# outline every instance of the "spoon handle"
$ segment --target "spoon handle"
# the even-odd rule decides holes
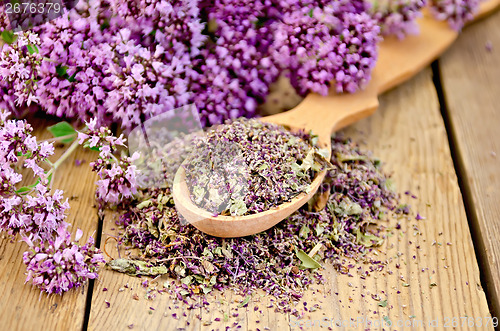
[[[261,118],[266,122],[289,125],[298,128],[310,129],[322,138],[328,138],[332,132],[340,129],[372,114],[378,107],[378,95],[402,83],[415,75],[428,65],[448,48],[458,36],[457,32],[448,27],[447,23],[437,21],[427,15],[419,19],[420,34],[413,36],[407,36],[403,41],[393,37],[388,37],[381,42],[379,48],[379,54],[376,66],[373,71],[371,81],[364,90],[351,94],[338,94],[333,90],[326,97],[311,93],[295,108],[286,112]],[[476,18],[481,17],[494,9],[500,4],[500,0],[491,0],[482,3]]]
[[[378,103],[377,94],[372,83],[365,90],[352,94],[339,94],[331,93],[326,96],[311,93],[296,107],[289,111],[262,118],[263,121],[279,124],[289,125],[295,128],[303,128],[307,130],[311,130],[320,137],[322,141],[328,141],[332,131],[337,130],[372,114],[378,108]]]

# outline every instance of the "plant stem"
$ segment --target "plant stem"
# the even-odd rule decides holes
[[[113,154],[110,154],[111,157],[118,165],[119,161]]]
[[[76,139],[77,133],[73,133],[68,135],[58,137],[50,138],[51,139],[41,140],[45,142],[50,142],[61,141],[65,139],[71,138],[75,137]]]
[[[75,140],[71,145],[55,163],[54,162],[51,168],[47,174],[47,177],[54,173],[57,168],[74,152],[79,145],[78,140]]]
[[[63,163],[66,158],[74,152],[79,145],[78,141],[74,141],[72,144],[58,160],[54,163],[54,167],[52,168],[56,169]]]

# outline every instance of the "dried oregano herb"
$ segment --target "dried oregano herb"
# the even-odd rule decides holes
[[[194,140],[193,151],[183,164],[186,171],[186,181],[191,193],[191,198],[194,203],[216,215],[242,216],[268,210],[292,199],[301,193],[308,191],[310,185],[316,174],[327,166],[328,162],[315,145],[317,139],[314,135],[303,132],[292,132],[279,125],[266,123],[253,119],[239,119],[235,121],[215,127]]]
[[[375,246],[380,245],[384,238],[383,223],[391,213],[399,212],[397,195],[390,189],[390,180],[380,169],[380,161],[359,150],[358,146],[350,140],[337,137],[332,140],[332,169],[327,172],[324,184],[311,202],[274,227],[264,232],[243,238],[223,239],[204,234],[191,225],[180,222],[170,192],[169,188],[143,190],[135,206],[122,214],[118,222],[121,228],[120,245],[137,248],[141,254],[128,263],[122,259],[108,265],[116,270],[131,274],[136,273],[154,275],[164,274],[178,281],[168,282],[167,287],[157,291],[169,293],[178,300],[187,302],[190,297],[199,294],[206,294],[215,289],[233,289],[244,295],[249,295],[260,289],[275,297],[275,308],[295,314],[299,311],[291,303],[299,301],[309,284],[323,281],[321,273],[322,267],[329,262],[341,273],[357,272],[364,278],[369,272],[383,269],[386,262],[371,259],[367,253]],[[368,263],[366,269],[357,263],[350,263],[348,257]],[[145,262],[138,265],[137,258]]]

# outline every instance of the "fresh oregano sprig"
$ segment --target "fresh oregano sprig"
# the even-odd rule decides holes
[[[89,138],[89,147],[99,147],[100,151],[98,171],[109,176],[103,180],[108,184],[108,193],[115,187],[120,193],[117,197],[109,194],[104,196],[104,201],[118,203],[122,197],[129,197],[134,191],[135,168],[127,164],[123,171],[119,170],[124,164],[121,160],[132,161],[126,157],[115,158],[112,154],[117,145],[124,145],[123,137],[115,138],[107,128],[95,128],[91,123],[79,133],[68,123],[62,122],[50,127],[49,131],[55,136],[49,141],[38,141],[34,135],[32,126],[25,120],[8,119],[10,113],[0,109],[0,231],[8,234],[13,238],[18,235],[30,247],[22,256],[27,268],[27,281],[47,293],[61,293],[82,285],[88,279],[96,278],[99,264],[105,262],[100,250],[96,248],[92,236],[83,244],[78,243],[84,233],[78,229],[72,241],[66,212],[69,208],[68,199],[64,198],[63,191],[56,189],[52,190],[53,177],[59,167],[78,147],[84,136]],[[54,140],[71,144],[57,161],[51,162],[48,158],[54,155]],[[24,178],[20,171],[23,167],[31,170],[35,183],[30,185],[19,187]],[[120,172],[128,181],[125,185],[119,176]],[[96,142],[98,132],[102,141]],[[107,171],[115,173],[112,177]]]

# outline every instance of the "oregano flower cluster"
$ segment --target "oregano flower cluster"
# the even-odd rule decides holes
[[[370,11],[372,15],[377,21],[381,28],[381,32],[383,36],[394,35],[401,39],[402,39],[407,35],[413,35],[418,34],[419,31],[416,19],[422,16],[421,10],[426,4],[426,0],[388,0],[380,1],[370,0],[371,4]]]
[[[91,236],[86,244],[81,245],[79,241],[84,233],[79,228],[72,242],[70,232],[61,227],[59,228],[55,237],[46,240],[39,243],[35,243],[28,237],[23,237],[29,248],[23,255],[23,261],[27,267],[27,277],[26,282],[30,281],[34,285],[49,294],[55,293],[60,294],[74,288],[80,287],[89,279],[97,279],[98,264],[105,262],[100,252],[94,245],[94,241]]]
[[[460,31],[466,22],[471,21],[474,15],[479,8],[480,0],[429,0],[430,10],[434,17],[439,20],[446,21],[454,30]]]
[[[116,157],[114,154],[119,146],[124,146],[125,141],[123,136],[117,137],[113,136],[109,128],[97,127],[94,120],[87,123],[87,127],[78,134],[78,138],[54,164],[49,159],[54,153],[54,142],[40,141],[33,135],[33,127],[24,120],[9,119],[10,113],[0,109],[0,231],[15,239],[18,235],[29,247],[22,257],[27,269],[27,281],[48,293],[61,293],[84,284],[87,280],[96,278],[99,264],[105,262],[100,250],[96,248],[92,237],[85,243],[79,243],[84,233],[78,228],[75,237],[71,240],[70,224],[67,223],[67,213],[70,206],[62,190],[51,189],[51,181],[62,161],[81,143],[86,147],[100,149],[98,160],[90,164],[100,177],[97,183],[97,198],[104,205],[119,204],[137,192],[135,166],[131,165],[137,155]],[[21,175],[22,167],[31,170],[32,176]],[[22,182],[34,182],[34,184],[20,187]],[[77,132],[73,130],[74,134],[69,140],[76,138]],[[68,139],[67,135],[60,140]]]
[[[37,142],[36,137],[32,135],[33,129],[26,121],[6,119],[10,113],[0,110],[0,231],[13,237],[18,234],[30,247],[24,254],[23,260],[27,267],[27,277],[26,282],[31,281],[31,283],[47,293],[61,293],[73,287],[81,286],[85,280],[95,278],[98,264],[105,261],[100,252],[94,245],[92,237],[84,246],[77,243],[82,235],[81,229],[77,231],[77,237],[73,242],[69,241],[70,233],[68,229],[67,216],[66,212],[69,208],[68,200],[64,198],[62,190],[50,191],[50,183],[55,167],[47,171],[41,166],[53,164],[47,159],[55,153],[53,143],[45,142]],[[18,187],[24,176],[17,171],[19,166],[30,169],[34,176],[36,183],[30,186]]]
[[[172,2],[167,0],[84,0],[65,15],[37,27],[31,32],[12,33],[8,29],[8,18],[0,16],[2,35],[5,43],[0,56],[0,106],[14,113],[33,103],[54,116],[85,119],[96,118],[99,126],[115,123],[127,130],[160,113],[190,104],[197,105],[203,125],[217,124],[239,117],[252,117],[259,114],[258,107],[265,102],[271,84],[284,74],[302,97],[310,92],[327,94],[333,84],[334,91],[351,93],[363,88],[370,79],[377,57],[377,45],[381,35],[395,35],[400,38],[418,31],[416,21],[426,0],[387,0],[383,1],[361,0],[257,0],[250,5],[242,0],[181,0]],[[429,3],[436,19],[447,20],[454,29],[460,29],[478,7],[478,0],[434,0]]]
[[[139,156],[138,151],[130,156],[122,155],[118,157],[114,155],[119,147],[126,147],[123,134],[116,138],[108,127],[96,127],[96,118],[87,122],[87,131],[78,133],[79,144],[83,144],[86,147],[98,149],[99,153],[98,159],[90,163],[91,169],[98,174],[99,178],[97,182],[96,198],[102,207],[109,205],[116,205],[129,199],[137,192],[136,171],[136,166],[132,164]]]
[[[39,99],[36,92],[40,68],[42,61],[41,55],[39,54],[40,40],[37,34],[30,32],[25,32],[16,35],[16,41],[7,47],[4,48],[0,54],[0,75],[2,79],[0,81],[0,95],[5,96],[0,100],[0,104],[3,108],[16,109],[21,106],[29,106],[33,103],[38,103]]]

